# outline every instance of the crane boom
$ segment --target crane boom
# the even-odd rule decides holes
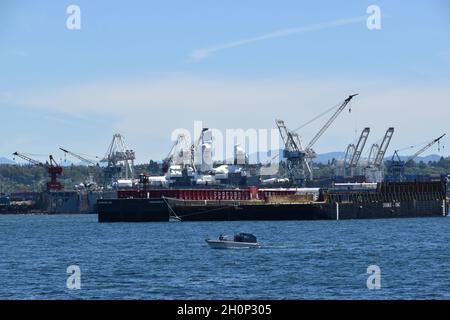
[[[368,162],[368,166],[372,166],[374,162],[375,157],[379,150],[379,145],[375,143],[376,144],[373,144],[370,150],[369,155],[367,160]]]
[[[43,166],[45,166],[45,164],[39,161],[33,159],[25,155],[18,152],[14,152],[13,155],[23,159],[29,162],[34,165]]]
[[[345,108],[352,99],[354,97],[358,95],[359,94],[354,94],[352,95],[351,95],[347,98],[344,101],[330,118],[320,130],[309,143],[306,148],[308,150],[312,148],[312,147],[323,134],[330,126],[338,116]]]
[[[58,177],[60,177],[63,173],[63,169],[55,160],[52,155],[49,155],[49,162],[45,164],[39,161],[33,159],[25,155],[18,152],[14,152],[13,155],[21,158],[29,162],[34,165],[41,166],[46,168],[48,172],[51,180],[47,182],[47,191],[54,190],[59,190],[63,189],[63,185],[58,181]]]
[[[382,166],[384,157],[391,140],[394,132],[394,128],[390,126],[386,132],[381,144],[379,147],[378,152],[374,160],[373,164],[377,167],[381,167]]]
[[[173,152],[179,142],[180,136],[178,136],[177,140],[174,142],[168,154],[163,160],[162,168],[162,172],[165,173],[168,171],[173,158]]]
[[[288,130],[283,120],[276,120],[276,123],[280,133],[280,135],[285,145],[285,149],[289,151],[301,151],[303,148],[301,144],[301,141],[298,135],[294,132]]]
[[[73,152],[69,151],[68,150],[61,147],[59,149],[65,153],[70,155],[82,161],[92,165],[96,165],[96,163],[95,162],[85,158]]]
[[[49,166],[52,167],[59,167],[59,165],[56,161],[52,155],[49,155]]]
[[[367,141],[370,132],[370,128],[366,127],[361,133],[360,137],[356,146],[353,154],[349,164],[350,167],[356,167],[360,159],[363,150]]]
[[[276,119],[276,124],[280,133],[281,138],[284,144],[285,144],[285,148],[288,148],[288,131],[283,120],[280,120]]]
[[[429,142],[429,143],[419,150],[413,155],[408,158],[405,162],[406,163],[413,160],[421,154],[432,146],[436,143],[437,143],[447,134],[444,134],[439,137]]]
[[[349,166],[350,160],[353,156],[355,152],[355,145],[353,144],[349,144],[347,147],[344,158],[342,166],[342,172],[343,176],[346,176],[347,174],[347,169]]]

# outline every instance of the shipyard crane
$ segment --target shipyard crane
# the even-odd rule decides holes
[[[195,157],[198,150],[198,147],[203,143],[204,133],[208,131],[210,129],[208,128],[202,128],[202,130],[197,141],[193,143],[190,147],[191,165],[194,172],[198,172],[197,171],[196,163],[197,164]],[[201,158],[200,165],[203,161],[203,150],[201,150],[201,154],[202,153],[200,156]]]
[[[405,166],[410,162],[417,158],[421,154],[437,143],[439,144],[441,139],[447,134],[443,134],[437,138],[433,139],[411,156],[410,156],[405,160],[401,160],[398,152],[408,149],[415,148],[418,146],[412,146],[402,149],[395,150],[390,163],[389,171],[391,178],[397,181],[404,181],[404,176]]]
[[[384,157],[391,140],[394,133],[394,128],[390,126],[386,132],[381,144],[378,149],[378,151],[374,160],[374,166],[379,167],[381,167],[383,163]]]
[[[367,166],[373,166],[374,161],[375,157],[379,150],[379,145],[376,143],[374,143],[371,147],[367,161]]]
[[[173,144],[167,156],[163,160],[162,165],[162,169],[163,173],[167,172],[172,164],[176,164],[185,165],[186,163],[186,158],[191,163],[191,154],[190,156],[191,149],[189,145],[189,142],[185,134],[179,134],[176,140]]]
[[[351,176],[355,176],[355,171],[366,143],[370,132],[370,127],[365,127],[367,128],[364,128],[356,145],[354,148],[354,151],[350,160],[349,167]]]
[[[358,141],[356,145],[352,144],[348,145],[344,159],[343,167],[344,169],[344,177],[350,172],[350,176],[355,176],[355,171],[368,138],[370,132],[370,128],[366,126],[362,131]]]
[[[121,134],[114,134],[112,140],[104,157],[101,161],[107,163],[107,165],[104,170],[105,178],[105,186],[111,186],[120,179],[132,180],[134,177],[134,169],[135,151],[128,149],[125,143],[124,138]]]
[[[283,143],[284,143],[283,156],[288,161],[286,161],[288,172],[290,178],[294,184],[302,186],[304,184],[305,176],[305,168],[310,172],[311,170],[305,158],[306,154],[302,145],[299,135],[295,132],[288,130],[283,120],[276,119],[276,124],[279,130]]]
[[[344,157],[344,164],[347,166],[344,166],[345,168],[349,166],[350,162],[351,157],[352,158],[355,151],[355,145],[352,143],[347,146]]]
[[[26,155],[18,152],[14,152],[13,155],[23,159],[29,162],[33,165],[40,166],[46,168],[48,172],[50,177],[50,181],[48,181],[46,185],[47,187],[47,191],[55,190],[59,190],[63,189],[63,185],[58,181],[58,177],[62,176],[63,169],[54,159],[52,155],[49,155],[49,161],[45,163],[45,164],[37,160],[33,159]]]
[[[384,170],[383,166],[384,162],[384,158],[388,147],[391,141],[392,137],[394,133],[394,128],[390,126],[387,130],[382,140],[381,144],[373,144],[370,151],[367,167],[365,169],[365,173],[366,177],[369,182],[380,182],[383,180]]]
[[[287,167],[290,175],[294,183],[303,185],[306,178],[305,173],[309,172],[309,179],[312,180],[313,178],[312,162],[316,155],[315,151],[312,148],[315,144],[341,113],[347,106],[354,97],[359,94],[354,94],[349,96],[342,102],[332,108],[328,110],[299,127],[294,130],[288,130],[283,120],[275,120],[285,147],[283,151],[284,156],[287,160]],[[332,115],[311,140],[304,149],[300,139],[296,132],[300,129],[324,115],[332,110],[336,110]]]
[[[180,134],[177,138],[177,139],[172,146],[168,154],[162,161],[162,171],[163,173],[167,173],[172,162],[173,158],[173,152],[179,143],[181,136]]]
[[[61,147],[59,149],[65,153],[66,154],[68,154],[82,161],[89,165],[97,165],[99,164],[82,156],[73,152],[69,151],[68,150]]]
[[[352,157],[355,151],[355,145],[353,144],[349,144],[346,149],[345,153],[344,158],[341,165],[337,167],[340,169],[338,175],[340,174],[343,176],[347,176],[347,173],[350,162],[350,160]]]

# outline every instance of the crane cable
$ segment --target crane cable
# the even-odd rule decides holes
[[[337,108],[342,105],[343,102],[341,102],[337,104],[321,113],[305,123],[293,130],[292,131],[292,132],[296,132],[301,129],[305,127],[313,122],[327,114]]]
[[[342,101],[321,113],[305,123],[298,127],[293,130],[289,130],[292,132],[296,132],[310,124],[315,121],[324,116],[330,112],[338,108],[342,105],[344,101]],[[269,160],[271,161],[266,162],[265,166],[266,165],[270,164],[272,161],[279,157],[279,155],[278,153]],[[352,109],[351,103],[353,102],[351,101],[350,101],[348,106],[349,110],[350,113]]]
[[[424,146],[430,143],[430,141],[425,141],[427,142],[418,143],[420,144],[413,145],[399,149],[395,150],[396,151],[398,152],[403,151],[410,149],[417,148],[423,146]],[[438,142],[437,140],[438,148],[439,153],[441,148],[440,143],[440,139]],[[444,146],[441,147],[444,148]]]

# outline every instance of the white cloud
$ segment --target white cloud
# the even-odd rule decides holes
[[[367,17],[365,16],[355,17],[346,19],[342,19],[316,24],[306,26],[283,29],[278,30],[258,36],[238,40],[204,48],[194,50],[190,55],[191,60],[196,61],[202,60],[217,52],[227,49],[229,49],[249,44],[270,39],[284,37],[296,34],[320,31],[322,30],[366,21]]]
[[[397,127],[391,148],[403,147],[430,139],[447,130],[450,116],[450,93],[447,86],[437,87],[423,85],[411,86],[394,85],[389,81],[377,80],[368,81],[341,79],[331,79],[324,81],[286,79],[258,80],[214,79],[191,76],[173,76],[159,79],[89,84],[63,88],[58,87],[15,93],[9,100],[15,104],[38,110],[57,111],[86,119],[93,117],[108,117],[116,120],[111,124],[112,130],[124,133],[128,142],[143,157],[159,157],[167,152],[171,132],[178,128],[192,129],[194,120],[202,120],[206,126],[220,129],[233,128],[273,128],[275,118],[285,119],[289,127],[294,128],[304,123],[322,111],[329,108],[353,93],[361,93],[354,99],[352,113],[344,112],[318,142],[316,146],[318,152],[343,150],[356,136],[355,130],[368,126],[372,127],[370,143],[380,138],[388,126]],[[301,130],[300,134],[307,140],[312,138],[326,119],[324,118]]]

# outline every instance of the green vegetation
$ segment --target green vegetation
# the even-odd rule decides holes
[[[46,169],[38,166],[22,165],[0,165],[0,193],[6,193],[25,190],[30,191],[38,191],[45,190],[48,174]],[[90,177],[100,185],[103,183],[103,175],[102,168],[97,166],[91,167],[76,165],[64,167],[64,173],[60,180],[67,190],[73,189],[75,185],[89,181]],[[422,162],[417,163],[411,162],[406,165],[406,174],[429,174],[433,175],[446,174],[450,174],[450,158],[442,158],[438,161],[430,162],[426,163]],[[137,175],[142,173],[153,176],[162,174],[160,164],[152,160],[148,164],[140,164],[135,166],[135,170]],[[332,177],[335,173],[335,168],[330,164],[319,164],[314,164],[314,175],[317,177]],[[286,174],[285,164],[282,162],[279,169],[281,175]],[[386,161],[386,168],[388,167],[390,161]]]
[[[46,184],[49,179],[48,173],[46,168],[38,166],[26,165],[0,165],[0,193],[7,193],[19,191],[40,191],[45,190]],[[95,166],[72,165],[63,168],[63,176],[59,179],[67,190],[73,189],[75,185],[89,181],[91,179],[101,186],[103,182],[103,172],[101,167]],[[160,168],[157,162],[152,161],[148,164],[140,164],[135,166],[136,174],[144,173],[150,175],[156,175],[160,174]]]
[[[405,167],[405,174],[410,175],[415,175],[413,174],[422,175],[433,175],[450,174],[450,157],[446,158],[442,157],[439,161],[431,161],[427,163],[422,161],[418,162],[408,162]],[[331,165],[332,161],[328,164],[314,164],[314,175],[317,177],[332,177],[335,173],[335,167]],[[385,161],[385,174],[389,174],[388,169],[390,165],[391,161]]]
[[[418,163],[414,162],[407,162],[406,167],[405,174],[430,174],[434,175],[445,174],[450,174],[450,158],[441,157],[440,161],[435,161],[426,163],[422,162],[422,161]],[[387,161],[386,165],[388,165],[390,161]]]

